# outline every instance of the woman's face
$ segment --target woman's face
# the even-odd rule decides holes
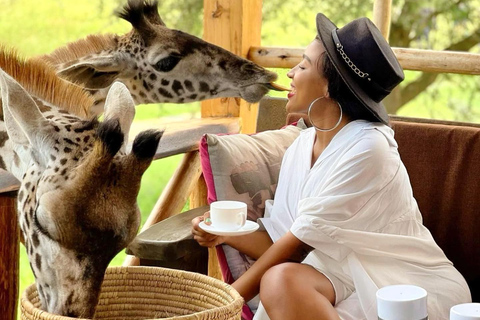
[[[319,72],[323,66],[323,60],[319,61],[325,52],[325,49],[321,41],[313,40],[306,48],[303,56],[303,60],[296,66],[290,70],[287,76],[292,79],[291,86],[291,91],[288,95],[288,102],[286,107],[287,113],[298,112],[306,113],[307,110],[312,101],[327,94],[328,90],[328,81]]]

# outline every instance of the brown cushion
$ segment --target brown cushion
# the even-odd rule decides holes
[[[414,194],[423,217],[425,226],[430,230],[437,243],[466,279],[471,288],[474,301],[478,301],[480,297],[478,288],[480,283],[480,211],[480,128],[440,124],[414,123],[398,121],[391,121],[399,147],[399,152],[409,174]]]

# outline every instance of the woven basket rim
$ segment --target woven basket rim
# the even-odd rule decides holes
[[[220,292],[228,296],[228,302],[223,305],[185,315],[180,315],[164,318],[154,318],[156,319],[174,319],[178,320],[185,319],[212,319],[212,316],[219,315],[223,319],[227,319],[225,316],[237,314],[240,315],[244,300],[236,290],[228,284],[220,280],[201,274],[187,271],[157,267],[141,266],[113,266],[107,268],[105,275],[107,282],[110,280],[108,276],[120,275],[125,277],[138,275],[145,276],[159,276],[172,278],[188,281],[194,281],[198,288],[202,289],[202,285],[206,289],[211,289],[207,292],[214,294]],[[43,319],[48,320],[91,320],[83,318],[74,318],[58,315],[51,314],[36,307],[34,305],[30,299],[32,295],[37,294],[36,286],[34,282],[23,291],[20,301],[22,319],[28,320],[32,319],[39,320]],[[133,281],[129,277],[129,281]],[[153,318],[145,318],[145,320],[149,319]]]

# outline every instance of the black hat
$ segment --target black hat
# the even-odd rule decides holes
[[[350,90],[363,105],[381,122],[388,124],[388,115],[382,101],[404,78],[403,70],[391,48],[375,25],[367,18],[356,19],[339,29],[322,13],[317,13],[316,20],[318,34],[334,66]]]

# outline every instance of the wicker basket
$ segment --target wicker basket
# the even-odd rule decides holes
[[[109,320],[172,319],[223,319],[241,319],[241,312],[243,304],[243,299],[231,286],[216,279],[195,273],[177,270],[153,267],[111,267],[107,269],[94,319]],[[21,320],[71,320],[75,318],[54,315],[39,309],[40,303],[35,285],[30,285],[24,292],[21,298]]]

